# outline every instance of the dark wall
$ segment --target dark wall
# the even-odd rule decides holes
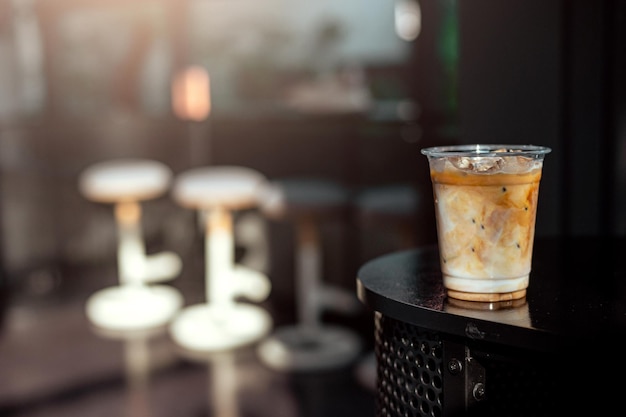
[[[624,105],[624,46],[623,27],[625,8],[619,1],[513,1],[477,0],[469,2],[458,1],[459,19],[459,103],[460,141],[469,142],[533,143],[550,146],[554,151],[546,157],[541,187],[537,228],[538,235],[623,234],[625,212],[623,199],[624,189],[623,170],[617,170],[623,160],[624,138],[622,117]]]
[[[561,94],[561,7],[558,1],[545,2],[516,0],[504,2],[489,0],[479,0],[470,2],[459,1],[460,52],[459,73],[460,139],[467,143],[528,143],[550,146],[554,152],[546,157],[540,194],[537,223],[537,234],[556,234],[560,232],[561,197],[557,191],[561,180],[562,152],[560,148]]]
[[[611,162],[615,167],[613,192],[614,196],[611,217],[614,221],[617,232],[622,234],[626,233],[626,41],[626,2],[617,2],[612,18],[614,31],[611,37],[614,40],[610,52],[614,60],[613,69],[611,76],[612,81],[610,102],[613,108],[612,117],[610,121],[611,132],[617,143],[616,151],[611,157]]]

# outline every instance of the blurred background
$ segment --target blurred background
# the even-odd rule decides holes
[[[546,158],[539,200],[537,235],[623,235],[626,231],[626,4],[618,1],[376,0],[107,0],[0,0],[0,237],[3,291],[0,342],[0,416],[111,415],[124,401],[121,347],[92,335],[82,321],[82,305],[90,292],[115,282],[117,238],[111,208],[82,198],[77,187],[80,172],[95,162],[122,157],[150,158],[163,162],[176,174],[197,166],[236,165],[256,169],[270,180],[310,177],[330,180],[348,189],[347,208],[322,226],[325,280],[354,293],[357,269],[370,259],[386,253],[435,241],[433,205],[426,158],[418,152],[425,146],[459,143],[533,143],[554,149]],[[351,415],[345,404],[364,408],[359,415],[373,415],[373,392],[345,374],[294,380],[275,378],[247,356],[246,401],[241,415]],[[190,213],[165,196],[145,205],[143,224],[148,251],[173,250],[183,258],[183,270],[176,282],[191,303],[202,290],[203,245]],[[273,286],[267,305],[278,324],[292,322],[295,314],[293,225],[260,217],[266,226],[268,247],[267,272]],[[192,410],[166,406],[146,415],[214,415],[204,403],[204,374],[194,375],[195,367],[176,362],[174,376],[188,385],[157,387],[159,401],[169,404],[182,397]],[[398,229],[394,218],[374,219],[365,216],[364,194],[380,189],[404,189],[399,203],[375,195],[372,201],[410,210]],[[365,310],[349,316],[326,317],[355,329],[370,344],[373,336],[372,313]],[[272,394],[256,391],[269,381]]]

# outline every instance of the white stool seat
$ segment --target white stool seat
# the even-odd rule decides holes
[[[93,201],[105,203],[116,203],[122,201],[138,201],[151,199],[163,195],[169,187],[173,175],[169,167],[158,161],[128,158],[129,159],[116,159],[97,163],[84,170],[81,174],[79,182],[79,189],[86,198]]]
[[[261,339],[270,331],[273,322],[269,313],[257,306],[245,303],[235,303],[225,310],[220,307],[207,303],[194,305],[184,308],[170,326],[170,333],[174,341],[179,345],[192,352],[215,352],[228,350],[252,343]]]
[[[162,327],[166,326],[175,314],[183,305],[183,297],[178,291],[171,287],[162,285],[145,286],[122,285],[106,288],[98,291],[89,297],[86,304],[86,314],[93,324],[104,329],[120,331],[131,330],[139,330]]]
[[[219,206],[231,209],[240,209],[252,207],[258,203],[260,190],[265,183],[265,177],[254,170],[243,167],[231,166],[218,166],[214,167],[204,167],[192,169],[179,175],[176,180],[172,195],[174,199],[182,206],[193,209],[207,209],[215,206]]]

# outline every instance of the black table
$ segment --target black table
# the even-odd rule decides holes
[[[377,416],[538,415],[554,415],[555,410],[563,411],[581,400],[579,412],[596,414],[599,407],[610,406],[610,391],[624,389],[623,339],[626,334],[626,266],[626,239],[615,237],[576,237],[572,238],[538,238],[535,244],[530,284],[525,300],[496,303],[477,303],[457,301],[447,298],[443,289],[436,246],[423,247],[382,256],[363,265],[358,271],[357,286],[359,299],[375,312],[375,346],[377,358]]]

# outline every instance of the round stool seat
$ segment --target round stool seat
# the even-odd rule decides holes
[[[243,167],[231,166],[216,166],[214,167],[204,167],[192,169],[181,174],[177,177],[173,188],[172,196],[181,206],[193,209],[203,209],[218,206],[226,207],[232,209],[243,209],[257,205],[261,187],[265,185],[265,177],[255,170]]]
[[[173,321],[170,327],[170,333],[173,339],[177,344],[190,351],[203,352],[212,352],[228,350],[244,346],[262,339],[271,329],[273,322],[269,313],[259,307],[245,303],[234,303],[226,309],[221,306],[216,306],[208,303],[185,307]]]
[[[263,362],[272,368],[281,371],[315,371],[331,369],[349,365],[357,359],[361,350],[361,341],[355,333],[347,329],[331,325],[325,325],[311,329],[304,326],[293,325],[279,328],[258,347],[257,351]]]
[[[406,184],[394,184],[368,188],[361,191],[356,198],[356,203],[361,219],[368,221],[376,220],[397,221],[413,221],[418,209],[419,197],[417,190],[413,186]]]
[[[97,163],[89,167],[82,172],[79,179],[79,189],[86,198],[93,201],[105,203],[116,203],[120,201],[137,201],[155,198],[165,193],[169,186],[173,175],[169,167],[160,162],[152,160],[127,158],[111,160]]]
[[[325,215],[335,213],[346,208],[349,200],[349,195],[346,189],[342,185],[330,180],[313,178],[292,178],[275,181],[268,186],[261,202],[261,209],[267,216],[275,218],[289,217],[293,218],[305,215]]]
[[[166,326],[173,317],[180,309],[183,303],[183,298],[179,292],[173,288],[165,285],[139,286],[124,285],[101,289],[89,297],[86,304],[86,313],[91,322],[104,329],[121,331],[130,330],[140,330]]]

